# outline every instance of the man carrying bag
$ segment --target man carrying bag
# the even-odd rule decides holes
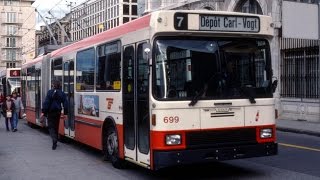
[[[42,110],[43,116],[47,117],[48,121],[48,127],[50,135],[51,136],[53,145],[52,146],[52,150],[55,150],[57,146],[58,136],[59,123],[61,114],[62,106],[63,103],[64,113],[65,114],[69,113],[68,112],[68,102],[66,96],[66,94],[61,90],[61,86],[59,81],[53,81],[52,86],[53,84],[53,88],[47,92],[47,95],[43,104],[43,108]]]

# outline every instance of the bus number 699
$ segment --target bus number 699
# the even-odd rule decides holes
[[[165,122],[163,123],[179,123],[179,119],[180,120],[178,116],[171,116],[167,117],[168,116],[164,117],[163,121]]]

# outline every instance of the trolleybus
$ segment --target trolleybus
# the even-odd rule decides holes
[[[110,160],[115,167],[121,167],[127,161],[154,170],[177,165],[276,155],[277,147],[275,132],[275,107],[273,93],[276,86],[272,73],[271,54],[270,44],[273,38],[272,18],[267,16],[229,12],[208,11],[160,10],[149,14],[120,26],[74,43],[37,58],[30,63],[23,65],[22,71],[27,114],[28,123],[40,125],[40,116],[42,103],[52,80],[60,80],[69,101],[69,110],[67,116],[60,121],[59,134],[103,151],[106,159]]]
[[[7,94],[11,95],[14,92],[20,93],[21,82],[20,71],[21,73],[21,68],[8,68],[0,72],[1,84],[1,92],[3,96],[6,96]]]

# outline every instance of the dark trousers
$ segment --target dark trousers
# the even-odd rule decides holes
[[[10,120],[11,129],[12,131],[14,127],[12,126],[14,126],[13,122],[13,118],[12,117],[10,118],[6,118],[5,116],[5,119],[6,129],[9,130],[9,122]]]
[[[49,112],[48,115],[48,129],[53,143],[56,144],[58,140],[58,134],[59,124],[61,112],[60,111],[56,111],[54,112]]]

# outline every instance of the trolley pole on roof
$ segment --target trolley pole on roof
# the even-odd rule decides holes
[[[49,32],[51,37],[52,37],[54,41],[54,45],[58,45],[56,38],[54,36],[52,31],[51,30],[51,29],[48,24],[43,17],[38,11],[36,8],[35,10],[39,15],[42,20],[45,24]]]
[[[66,38],[67,36],[67,41],[70,42],[71,42],[71,41],[65,30],[62,26],[58,19],[55,17],[53,15],[49,10],[48,12],[53,18],[58,25],[65,36]]]

